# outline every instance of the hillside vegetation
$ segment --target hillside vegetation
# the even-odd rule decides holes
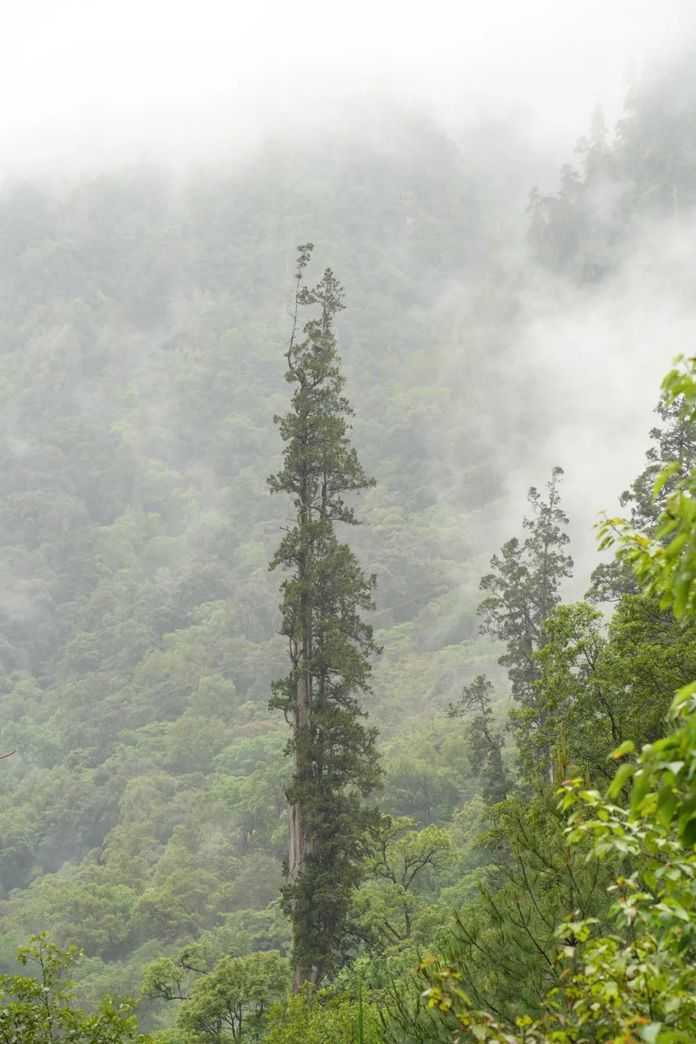
[[[0,198],[0,387],[4,420],[0,445],[0,624],[0,750],[16,752],[0,764],[0,971],[17,976],[15,952],[34,932],[85,952],[75,969],[78,1002],[91,1010],[106,995],[134,996],[140,1027],[168,1044],[219,1044],[233,1040],[284,1042],[510,1040],[517,1016],[538,1020],[562,975],[556,960],[573,932],[555,932],[564,919],[610,924],[608,886],[643,856],[630,846],[593,862],[586,834],[568,849],[555,789],[571,775],[604,793],[616,769],[610,753],[622,743],[655,744],[677,728],[667,714],[675,692],[696,678],[696,632],[691,605],[678,622],[647,569],[637,581],[625,561],[594,573],[592,602],[562,603],[573,571],[561,472],[538,474],[528,500],[510,509],[507,480],[544,440],[515,338],[526,298],[552,282],[590,301],[620,271],[639,236],[688,222],[696,205],[696,79],[689,64],[633,90],[615,136],[597,119],[555,194],[527,193],[542,166],[509,128],[484,127],[453,140],[433,124],[389,113],[363,138],[337,134],[327,143],[272,141],[230,167],[173,177],[151,169],[128,169],[53,188],[29,181],[5,187]],[[288,731],[282,714],[269,708],[272,681],[287,674],[287,643],[280,633],[278,575],[267,568],[292,512],[286,500],[268,495],[267,476],[278,471],[281,447],[273,417],[287,410],[284,354],[289,334],[295,245],[310,237],[347,290],[347,309],[337,320],[338,347],[355,416],[352,439],[375,485],[359,495],[360,528],[345,535],[367,574],[377,575],[376,608],[368,614],[379,646],[365,708],[378,731],[384,782],[375,800],[384,817],[373,834],[335,978],[286,1002],[291,931],[279,899],[287,848]],[[663,392],[658,419],[645,416],[647,470],[623,500],[638,533],[665,543],[659,512],[696,465],[696,438],[687,385]],[[446,990],[453,973],[471,1008],[492,1013],[478,1037]],[[687,1041],[695,1013],[683,1007],[668,1027],[643,1040]],[[127,1011],[117,1035],[34,1039],[136,1040]],[[673,458],[679,462],[653,505],[651,482]],[[682,957],[693,947],[693,896],[685,911]],[[522,1036],[518,1039],[619,1040],[593,1024],[595,1036]],[[425,988],[441,991],[429,1009]],[[694,847],[692,829],[677,843]]]

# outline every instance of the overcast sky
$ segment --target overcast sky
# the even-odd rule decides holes
[[[565,151],[585,128],[593,106],[600,101],[613,120],[631,77],[693,37],[696,26],[695,0],[460,0],[451,3],[440,0],[353,0],[349,3],[216,0],[26,0],[5,10],[0,55],[0,79],[4,103],[0,117],[0,161],[5,172],[30,164],[98,163],[115,157],[151,158],[205,154],[229,141],[261,136],[277,127],[307,123],[317,127],[384,94],[406,107],[433,109],[450,123],[492,112],[515,116],[534,140],[547,140]]]

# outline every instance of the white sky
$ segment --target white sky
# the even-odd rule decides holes
[[[350,4],[315,0],[202,0],[184,3],[174,0],[26,0],[22,5],[5,0],[0,48],[0,165],[4,173],[25,166],[100,162],[115,157],[193,156],[288,123],[317,125],[339,119],[350,101],[364,105],[384,93],[406,106],[433,109],[449,121],[492,111],[518,117],[533,138],[550,141],[566,152],[586,126],[593,106],[600,101],[613,120],[631,76],[696,35],[696,0],[458,0],[351,0]]]

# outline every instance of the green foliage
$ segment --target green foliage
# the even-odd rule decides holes
[[[552,786],[576,772],[599,784],[612,780],[608,754],[629,735],[642,744],[662,737],[674,688],[684,684],[696,669],[696,646],[693,627],[679,627],[650,597],[624,596],[606,630],[599,612],[590,605],[552,605],[534,642],[524,682],[526,699],[513,710],[522,790],[487,811],[487,828],[478,835],[479,854],[483,857],[478,880],[480,897],[465,889],[451,928],[430,933],[439,956],[435,963],[469,999],[468,1007],[493,1013],[480,1019],[498,1023],[501,1033],[510,1033],[522,1006],[525,1018],[542,1019],[551,991],[561,989],[566,977],[557,927],[570,914],[610,929],[608,887],[622,868],[618,853],[606,851],[600,860],[585,860],[591,846],[580,837],[574,847],[564,846],[564,820],[555,806]],[[482,676],[466,687],[453,713],[474,712],[469,741],[483,763],[485,751],[501,743],[492,725],[491,686]],[[413,997],[414,986],[404,977],[391,991],[388,1009],[395,1039],[429,1040],[434,1030]],[[518,618],[525,622],[524,605],[509,573],[509,588],[503,589],[504,569],[488,579],[497,586],[498,627],[509,626],[510,655],[525,668],[517,654],[514,606],[522,605]],[[441,894],[457,896],[455,886]]]
[[[479,841],[486,846],[489,860],[478,901],[470,902],[455,915],[455,924],[438,948],[448,963],[457,967],[464,986],[480,1007],[488,1007],[512,1020],[521,1007],[527,1012],[540,1012],[547,992],[558,983],[556,926],[569,910],[581,910],[584,917],[603,917],[607,907],[606,888],[610,880],[611,864],[587,864],[585,850],[569,851],[564,847],[564,823],[549,793],[529,799],[514,797],[492,809],[488,831]]]
[[[257,1041],[261,1039],[270,1005],[288,992],[290,978],[289,961],[276,951],[255,952],[239,957],[227,955],[219,957],[214,943],[201,942],[188,947],[172,958],[160,958],[146,967],[142,988],[147,996],[167,1002],[176,1002],[176,1031],[189,1044],[221,1044],[228,1041]]]
[[[481,588],[488,594],[479,607],[485,632],[505,643],[506,649],[498,662],[507,669],[514,699],[527,709],[525,724],[540,731],[546,727],[546,713],[538,704],[537,684],[540,673],[537,655],[547,642],[546,622],[553,610],[559,603],[561,583],[571,575],[573,563],[566,551],[569,539],[565,529],[569,521],[560,505],[559,482],[564,472],[556,466],[547,487],[546,499],[533,487],[527,496],[533,513],[522,521],[528,534],[523,541],[512,537],[491,560],[492,572],[481,579]],[[550,772],[550,752],[541,750],[541,767]]]
[[[359,697],[369,692],[370,656],[377,651],[371,626],[362,620],[360,613],[373,608],[374,577],[365,576],[349,546],[337,540],[336,524],[356,524],[356,514],[344,497],[372,486],[348,438],[348,419],[353,411],[344,395],[334,332],[334,317],[343,307],[343,290],[329,268],[314,288],[303,286],[303,275],[314,246],[299,246],[294,323],[287,355],[287,380],[293,387],[290,412],[276,419],[284,444],[282,469],[268,480],[271,492],[290,495],[296,514],[271,563],[271,569],[281,566],[290,574],[282,581],[282,632],[288,639],[291,673],[273,684],[272,706],[281,709],[292,730],[288,751],[293,755],[293,772],[287,791],[290,825],[290,848],[284,899],[292,920],[296,985],[306,981],[318,982],[334,966],[345,930],[352,890],[360,879],[364,831],[375,815],[361,803],[379,781],[374,729],[365,727]],[[319,317],[304,323],[301,340],[297,330],[299,308],[319,306]]]
[[[584,918],[561,922],[555,931],[560,944],[558,983],[546,996],[543,1014],[535,1020],[523,1015],[515,1020],[519,1033],[511,1033],[491,1015],[473,1007],[460,971],[428,959],[421,967],[430,984],[426,994],[430,1006],[439,1012],[454,1034],[465,1028],[476,1039],[493,1042],[583,1042],[637,1039],[665,1044],[687,1044],[696,1032],[696,711],[696,684],[679,691],[673,704],[673,729],[666,737],[644,747],[635,763],[625,763],[619,768],[606,797],[576,781],[565,784],[561,807],[568,815],[567,836],[571,847],[589,839],[592,859],[602,863],[613,859],[633,868],[627,875],[619,874],[611,887],[613,933],[601,932],[597,918]],[[629,808],[612,802],[632,778]],[[632,751],[628,742],[614,753],[617,759]]]
[[[76,1006],[73,999],[74,985],[64,977],[82,956],[76,947],[60,949],[43,934],[32,938],[30,945],[18,949],[17,960],[22,966],[38,964],[38,978],[22,975],[0,975],[0,1040],[5,1044],[55,1044],[62,1042],[78,1044],[146,1044],[151,1039],[139,1033],[131,1002],[116,1002],[108,998],[103,998],[95,1012],[88,1012]]]
[[[228,1039],[232,1041],[257,1041],[261,1039],[268,1009],[271,1003],[287,991],[289,984],[289,962],[276,953],[266,952],[239,958],[227,957],[218,962],[212,971],[196,979],[177,1016],[178,1025],[190,1034],[192,1041],[218,1044]]]
[[[646,454],[647,466],[620,498],[622,506],[630,506],[630,525],[637,534],[670,542],[669,530],[656,538],[660,515],[677,483],[687,477],[696,464],[696,426],[684,406],[681,394],[672,390],[672,383],[669,378],[663,385],[661,397],[656,409],[661,424],[650,430],[651,445]],[[597,601],[612,601],[627,593],[636,593],[638,589],[636,578],[629,562],[621,555],[609,562],[601,563],[592,573],[592,584],[588,596]]]
[[[464,989],[464,971],[429,958],[421,967],[429,982],[426,998],[457,1041],[464,1030],[475,1039],[494,1042],[560,1042],[642,1040],[668,1044],[690,1041],[696,1032],[696,708],[696,681],[679,689],[670,707],[669,732],[642,747],[636,760],[622,762],[604,796],[579,778],[564,783],[560,807],[568,818],[566,832],[569,849],[589,845],[589,860],[598,866],[615,865],[609,924],[580,913],[559,923],[555,934],[560,944],[558,981],[545,997],[537,1019],[525,1014],[514,1019],[515,1033],[496,1016],[477,1007],[478,1000]],[[687,505],[694,479],[694,470],[677,480],[658,517],[654,541],[630,528],[629,524],[606,523],[603,528],[606,540],[619,528],[620,547],[650,594],[660,594],[662,608],[671,608],[678,619],[693,622],[695,613],[696,565],[689,550],[696,526]],[[692,365],[686,372],[672,371],[663,385],[669,398],[683,397],[683,409],[693,423],[696,391]],[[673,555],[659,537],[676,530],[684,538]],[[637,749],[633,740],[627,739],[610,756],[619,761]],[[661,472],[663,481],[675,472],[671,469]],[[628,789],[628,804],[618,803]]]
[[[493,685],[484,675],[478,675],[470,685],[465,685],[457,703],[450,705],[450,717],[456,717],[474,713],[470,727],[470,743],[469,754],[471,773],[480,779],[481,791],[485,799],[493,803],[504,800],[507,795],[510,785],[502,754],[503,738],[493,723],[493,714],[491,697]]]
[[[376,1005],[359,992],[357,997],[333,994],[329,991],[318,991],[306,989],[288,999],[287,1005],[279,1006],[271,1013],[268,1030],[264,1038],[265,1044],[365,1044],[377,1044],[382,1040],[380,1024]]]
[[[431,928],[434,917],[430,907],[436,894],[438,876],[449,860],[452,844],[448,830],[432,825],[416,831],[414,821],[404,818],[392,820],[386,816],[371,833],[370,844],[371,854],[366,864],[366,880],[357,891],[354,901],[355,917],[353,931],[370,946],[380,951],[425,938],[424,931]]]
[[[618,542],[620,556],[631,565],[645,590],[659,599],[661,608],[671,609],[678,620],[696,617],[696,468],[674,483],[673,491],[668,495],[652,536],[634,530],[629,522],[621,519],[607,519],[600,527],[601,547],[609,547]],[[693,426],[696,420],[696,359],[682,360],[682,368],[675,368],[664,378],[663,391],[668,404],[679,402],[680,413],[685,422]],[[681,463],[677,460],[662,469],[655,480],[654,489],[657,495],[679,474]]]
[[[546,622],[547,643],[537,656],[540,676],[536,684],[535,707],[513,710],[522,775],[529,783],[538,780],[544,752],[553,751],[553,775],[557,782],[580,771],[595,782],[608,781],[612,773],[606,758],[613,748],[630,737],[639,745],[662,736],[673,692],[696,674],[696,626],[677,627],[671,617],[660,609],[654,598],[625,594],[605,628],[600,612],[585,603],[558,606]]]
[[[387,814],[412,819],[420,826],[442,823],[450,819],[465,798],[470,797],[475,789],[468,762],[468,743],[465,730],[444,719],[429,722],[426,727],[413,730],[411,735],[400,737],[389,745],[384,756],[385,780],[381,804]]]

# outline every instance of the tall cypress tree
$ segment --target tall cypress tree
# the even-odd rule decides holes
[[[371,627],[362,620],[360,613],[372,609],[375,578],[365,575],[348,545],[338,540],[335,523],[356,524],[356,515],[344,497],[375,484],[365,473],[349,440],[351,407],[344,394],[333,320],[343,307],[343,289],[329,268],[315,287],[307,287],[303,276],[314,246],[305,243],[298,248],[294,320],[287,353],[286,379],[293,387],[290,412],[275,418],[284,444],[282,469],[268,479],[271,492],[290,495],[296,515],[269,566],[287,571],[281,586],[282,632],[289,640],[290,673],[273,685],[272,706],[282,710],[291,730],[288,751],[295,765],[287,795],[289,810],[289,850],[283,901],[292,921],[295,989],[307,981],[316,983],[334,967],[343,942],[352,891],[360,879],[365,832],[376,815],[364,803],[380,779],[374,729],[366,726],[359,698],[369,692],[370,657],[376,650]],[[299,315],[306,307],[315,313],[300,329]]]

